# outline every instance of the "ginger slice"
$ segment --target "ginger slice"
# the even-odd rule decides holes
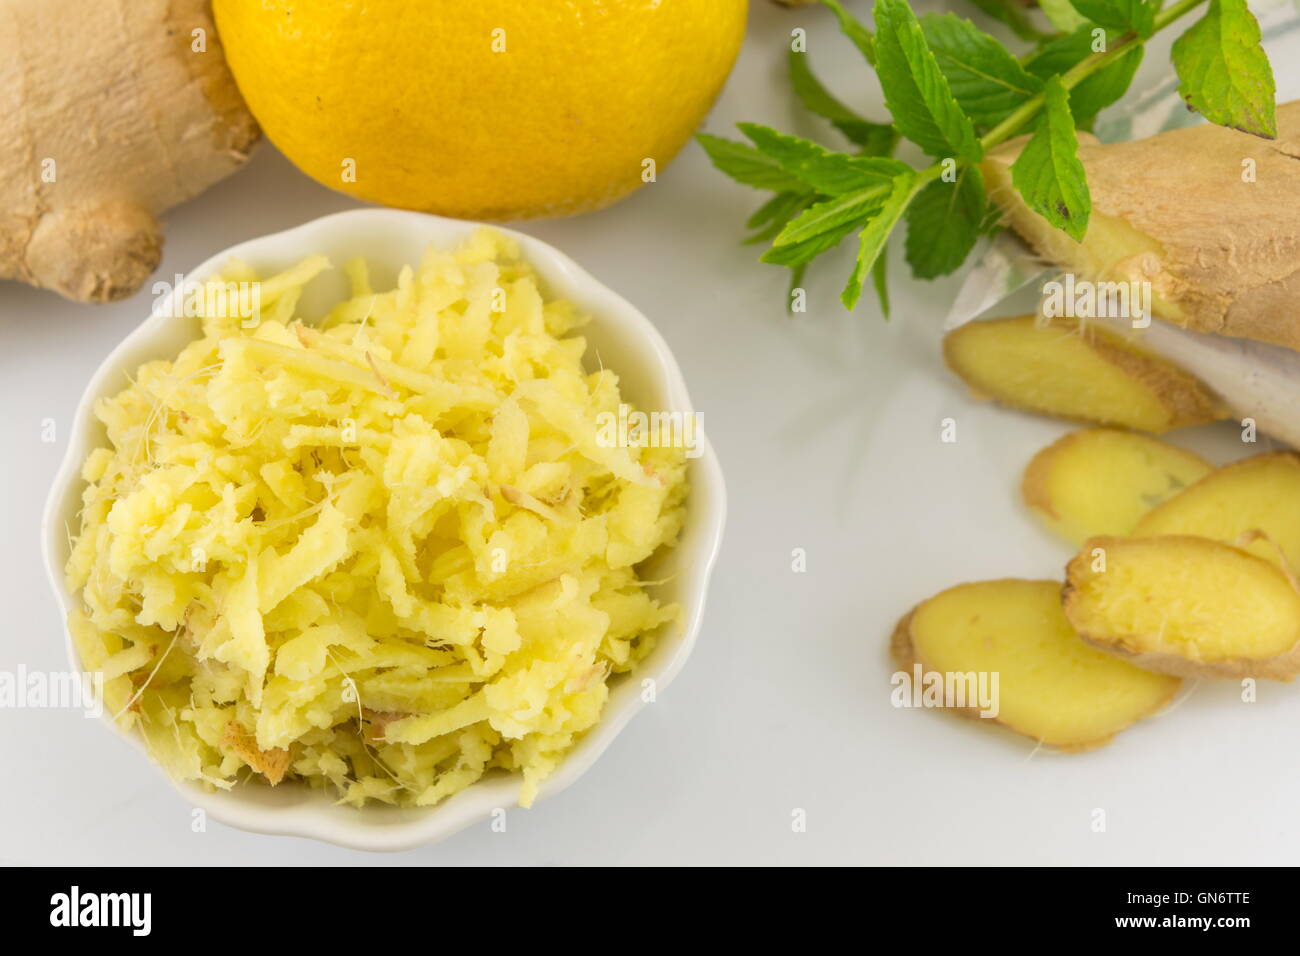
[[[1194,453],[1141,434],[1104,428],[1074,430],[1037,453],[1024,472],[1021,487],[1023,502],[1055,532],[1076,546],[1095,535],[1128,535],[1151,509],[1213,472],[1210,464]]]
[[[1186,535],[1143,538],[1096,537],[1086,542],[1082,551],[1068,565],[1063,601],[1066,618],[1084,640],[1149,670],[1175,675],[1231,678],[1254,677],[1289,680],[1300,670],[1300,597],[1289,578],[1273,563],[1227,543]]]
[[[924,675],[997,675],[996,716],[987,719],[1063,751],[1079,752],[1107,744],[1115,734],[1166,706],[1181,685],[1179,679],[1147,672],[1087,645],[1072,630],[1061,609],[1059,582],[1006,579],[962,584],[944,591],[917,606],[900,621],[891,639],[891,653],[899,669],[912,676],[918,663]],[[966,716],[979,717],[979,705],[952,709]]]
[[[1291,569],[1300,569],[1300,456],[1292,451],[1257,455],[1219,468],[1143,516],[1133,529],[1133,534],[1139,536],[1190,534],[1238,545],[1262,558],[1277,563],[1283,554]],[[1262,539],[1250,541],[1251,532],[1262,532]]]
[[[942,344],[947,365],[979,395],[1016,408],[1083,423],[1117,426],[1158,434],[1182,426],[1211,422],[1226,417],[1227,411],[1218,398],[1196,379],[1169,362],[1136,349],[1112,334],[1062,318],[1045,324],[1032,315],[970,322],[948,333]]]

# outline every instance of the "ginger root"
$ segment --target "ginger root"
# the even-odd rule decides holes
[[[155,215],[194,196],[242,165],[260,134],[227,69],[206,0],[112,0],[8,0],[0,8],[0,115],[6,118],[0,145],[0,167],[6,171],[0,204],[0,277],[20,280],[82,302],[111,302],[134,293],[160,263],[163,239]]]
[[[957,585],[923,602],[901,619],[891,639],[891,654],[900,671],[912,676],[918,663],[924,675],[997,675],[996,716],[986,718],[1042,743],[1075,753],[1104,745],[1118,732],[1163,708],[1175,694],[1181,682],[1166,675],[1149,673],[1084,644],[1071,628],[1061,609],[1059,582],[1005,579]],[[980,717],[980,706],[949,707],[964,716]]]
[[[1156,434],[1182,426],[1212,422],[1228,414],[1216,396],[1190,375],[1169,362],[1136,349],[1114,335],[1067,319],[1041,324],[1033,315],[966,323],[947,334],[942,345],[947,364],[977,395],[994,399],[1003,405],[1084,423],[1125,427]]]
[[[1212,472],[1212,465],[1194,453],[1138,433],[1101,428],[1074,430],[1036,454],[1024,472],[1021,489],[1024,502],[1051,529],[1077,547],[1089,537],[1100,535],[1129,535],[1150,510]]]
[[[1148,670],[1175,675],[1231,678],[1254,677],[1289,680],[1300,670],[1300,596],[1289,577],[1273,563],[1229,544],[1184,534],[1146,538],[1093,537],[1069,564],[1062,599],[1067,619],[1085,641]]]
[[[1006,221],[1035,251],[1082,279],[1105,282],[1150,282],[1154,315],[1185,328],[1300,348],[1300,323],[1295,320],[1295,303],[1300,296],[1300,207],[1291,200],[1300,190],[1300,100],[1277,107],[1278,137],[1270,141],[1212,124],[1164,132],[1144,140],[1107,144],[1082,136],[1078,153],[1087,175],[1092,210],[1085,240],[1079,244],[1029,208],[1011,184],[1010,169],[1027,138],[1015,139],[990,152],[980,166],[991,198],[1004,208]]]

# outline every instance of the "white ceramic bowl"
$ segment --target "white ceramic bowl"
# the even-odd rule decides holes
[[[220,822],[249,831],[314,838],[360,850],[395,851],[432,843],[490,815],[494,809],[515,807],[519,776],[501,774],[484,779],[433,808],[414,810],[373,807],[360,810],[335,805],[327,795],[295,783],[275,787],[241,785],[228,792],[207,792],[193,784],[175,784],[185,798]],[[558,793],[582,776],[642,706],[641,681],[649,677],[661,693],[684,665],[700,629],[708,582],[724,526],[725,494],[720,466],[706,438],[700,437],[701,455],[690,462],[688,518],[679,546],[657,558],[654,576],[669,579],[660,595],[685,607],[684,624],[679,633],[666,636],[635,672],[614,683],[602,721],[587,733],[541,788],[541,798]],[[679,367],[659,333],[642,313],[550,245],[522,234],[500,230],[517,238],[550,295],[569,299],[594,318],[583,331],[603,365],[618,372],[624,396],[646,410],[693,411]],[[327,216],[286,231],[248,241],[216,254],[187,277],[199,282],[236,256],[264,274],[288,267],[310,253],[325,253],[336,266],[360,254],[369,261],[377,289],[391,287],[402,264],[415,263],[428,243],[453,244],[478,228],[478,224],[395,210],[361,209]],[[81,490],[80,465],[89,451],[103,440],[103,429],[91,414],[94,401],[127,385],[126,375],[147,360],[171,357],[198,335],[198,320],[173,317],[169,297],[108,356],[91,379],[77,409],[67,450],[48,497],[42,521],[42,541],[47,571],[64,619],[75,601],[65,585],[63,572],[69,549],[67,530],[77,532]],[[347,294],[347,283],[338,270],[317,278],[304,291],[299,311],[310,320]],[[142,741],[133,733],[124,733],[105,716],[106,723],[133,742],[147,760]],[[74,672],[81,666],[69,635],[67,645]]]

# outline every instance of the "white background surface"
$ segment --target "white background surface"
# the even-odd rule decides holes
[[[1293,808],[1300,797],[1300,762],[1294,757],[1300,690],[1264,682],[1257,703],[1241,704],[1236,686],[1199,683],[1176,710],[1137,726],[1100,751],[1071,757],[1038,751],[1021,737],[945,715],[891,708],[886,641],[896,619],[916,602],[958,581],[1001,576],[1056,577],[1070,554],[1032,522],[1015,497],[1020,468],[1065,427],[972,402],[938,359],[939,326],[958,281],[913,284],[892,248],[894,319],[882,321],[869,294],[853,316],[837,303],[851,249],[815,264],[808,281],[809,313],[790,319],[783,310],[787,276],[735,241],[760,196],[717,175],[694,143],[652,185],[600,214],[521,226],[568,253],[655,320],[674,350],[726,471],[730,501],[728,529],[697,651],[671,689],[639,716],[581,782],[531,811],[512,811],[505,834],[481,824],[436,846],[390,856],[372,856],[295,839],[249,835],[214,824],[193,834],[189,808],[142,758],[95,721],[60,711],[0,710],[0,862],[31,864],[472,864],[679,863],[1207,864],[1295,862],[1300,845]],[[42,420],[53,417],[62,437],[83,385],[103,357],[150,309],[148,292],[107,308],[78,306],[14,283],[0,283],[0,521],[1,671],[64,669],[63,631],[39,563],[38,514],[64,446],[41,442]],[[881,116],[874,79],[822,8],[786,11],[755,3],[741,61],[705,128],[726,135],[734,120],[755,120],[838,143],[834,131],[798,114],[785,83],[784,45],[793,26],[808,27],[814,69],[847,101]],[[230,244],[357,204],[311,182],[266,143],[247,168],[169,216],[162,278],[183,271]],[[1243,454],[1235,429],[1225,426],[1180,432],[1175,440],[1220,461]],[[1163,44],[1149,52],[1144,77],[1168,68]],[[957,420],[957,443],[939,441],[944,417]],[[807,573],[790,570],[796,547],[807,550]],[[807,833],[791,830],[796,808],[807,813]],[[1106,811],[1106,832],[1092,831],[1095,809]]]

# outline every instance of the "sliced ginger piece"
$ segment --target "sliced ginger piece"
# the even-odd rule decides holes
[[[1202,383],[1169,362],[1136,349],[1113,334],[1069,320],[1041,323],[1034,315],[970,322],[948,333],[943,345],[946,364],[979,395],[1012,407],[1084,423],[1125,427],[1156,434],[1181,426],[1206,423],[1226,417],[1226,408]]]
[[[900,621],[891,639],[891,653],[899,669],[913,675],[918,664],[923,674],[997,674],[997,715],[988,718],[1042,743],[1067,751],[1082,751],[1107,744],[1116,733],[1167,705],[1181,682],[1166,675],[1150,673],[1086,645],[1071,628],[1061,609],[1059,582],[1004,579],[957,585],[921,603]],[[979,717],[979,707],[957,709],[966,716]]]
[[[1070,432],[1036,454],[1024,472],[1021,487],[1023,502],[1053,530],[1076,546],[1095,535],[1128,535],[1148,511],[1214,471],[1211,465],[1196,454],[1145,435],[1106,428],[1092,428]]]
[[[1283,555],[1291,569],[1300,569],[1300,456],[1292,452],[1277,452],[1253,456],[1218,469],[1149,512],[1134,527],[1133,534],[1140,536],[1190,534],[1238,545],[1259,556],[1278,564]],[[1262,537],[1252,541],[1250,532],[1260,532]]]
[[[1289,680],[1300,670],[1300,597],[1290,579],[1273,563],[1232,545],[1195,536],[1174,535],[1148,538],[1097,537],[1089,540],[1067,567],[1067,582],[1062,595],[1066,618],[1084,640],[1147,669],[1168,674],[1230,678],[1255,677]]]

